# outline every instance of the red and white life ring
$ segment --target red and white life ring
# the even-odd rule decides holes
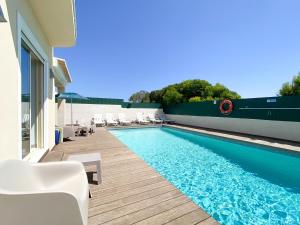
[[[226,99],[224,100],[220,103],[220,104],[219,108],[222,114],[227,115],[229,115],[233,110],[233,103],[230,101],[232,100]],[[226,105],[228,105],[227,109],[224,109],[225,104]]]

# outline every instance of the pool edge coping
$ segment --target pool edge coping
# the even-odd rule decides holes
[[[238,134],[227,133],[226,131],[208,130],[204,128],[200,127],[191,127],[178,124],[165,124],[162,126],[168,127],[175,128],[187,131],[190,131],[201,134],[215,136],[213,137],[223,138],[228,140],[232,140],[246,143],[253,144],[261,146],[274,148],[278,150],[291,152],[294,153],[299,153],[300,155],[300,146],[293,145],[291,144],[286,144],[275,142],[268,141],[265,139],[269,139],[271,138],[263,137],[255,137],[245,134]],[[276,141],[275,138],[274,141]]]

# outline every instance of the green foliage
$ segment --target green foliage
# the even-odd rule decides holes
[[[166,104],[174,104],[182,102],[183,96],[183,95],[178,92],[174,87],[167,89],[163,97],[163,103]]]
[[[149,95],[149,101],[155,103],[161,103],[168,104],[182,102],[188,102],[192,101],[194,102],[215,100],[228,98],[231,99],[238,99],[241,97],[237,93],[230,90],[223,85],[218,83],[215,85],[210,84],[207,80],[193,79],[195,80],[187,80],[180,83],[170,85],[159,90],[150,91],[152,92]]]
[[[150,96],[149,92],[141,90],[142,91],[137,92],[130,96],[129,101],[136,103],[149,103],[150,101]]]
[[[156,91],[151,91],[149,96],[150,98],[150,102],[157,103],[162,103],[163,99],[163,98],[164,91],[162,90],[154,90]]]
[[[294,77],[293,80],[293,86],[294,94],[296,95],[300,95],[300,73],[299,75]]]
[[[211,97],[214,99],[226,99],[224,98],[233,99],[240,99],[240,96],[235,92],[231,91],[226,87],[223,85],[219,83],[215,84],[217,85],[212,86],[211,90],[210,90],[212,94]]]
[[[287,82],[282,85],[282,87],[279,92],[280,95],[283,96],[300,95],[300,74],[298,74],[298,75],[294,77],[291,83]]]
[[[204,80],[187,80],[185,81],[184,81],[178,85],[178,91],[183,95],[185,100],[187,101],[191,98],[195,96],[207,97],[206,87],[210,86],[212,85],[208,82]]]
[[[281,96],[288,96],[293,95],[293,90],[292,85],[288,82],[287,82],[283,84],[281,90],[280,88],[280,92],[279,92]]]
[[[212,96],[208,96],[207,98],[202,101],[210,101],[217,100],[212,97]]]
[[[192,96],[189,100],[189,102],[201,102],[201,97],[197,96],[193,97]]]

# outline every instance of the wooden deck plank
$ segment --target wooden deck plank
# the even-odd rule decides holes
[[[137,223],[134,224],[139,225],[159,224],[164,224],[178,218],[183,216],[188,213],[198,209],[198,208],[199,207],[192,202],[190,201],[183,204],[166,211],[163,212],[149,218],[141,221]]]
[[[178,190],[174,190],[169,192],[147,199],[122,207],[116,208],[114,210],[99,214],[95,216],[90,217],[89,220],[89,224],[93,225],[98,224],[104,223],[116,218],[135,212],[139,210],[144,209],[150,206],[155,205],[163,201],[165,201],[171,199],[180,195],[181,194]]]
[[[93,207],[96,205],[104,204],[110,202],[115,201],[115,200],[138,194],[143,193],[150,190],[154,190],[160,187],[168,186],[169,189],[172,189],[172,187],[169,183],[165,181],[161,181],[161,182],[141,187],[127,191],[123,192],[116,193],[112,196],[109,196],[99,197],[99,199],[96,193],[95,196],[93,192],[93,194],[94,198],[92,198],[89,205],[91,206],[89,207]]]
[[[211,217],[210,217],[205,220],[198,223],[196,224],[199,225],[219,225],[219,223]]]
[[[89,213],[90,217],[91,216],[105,212],[110,211],[115,208],[121,207],[137,202],[154,197],[160,195],[164,194],[173,190],[176,190],[175,187],[171,187],[168,185],[169,186],[164,186],[134,195],[130,195],[130,196],[118,199],[112,202],[111,201],[105,204],[98,205],[90,208]]]
[[[159,176],[154,176],[156,177],[146,177],[143,179],[139,181],[127,183],[123,184],[115,185],[102,186],[101,190],[95,187],[92,189],[94,193],[101,192],[104,194],[107,192],[110,192],[110,194],[114,194],[123,190],[124,189],[125,191],[128,190],[147,185],[150,183],[160,182],[160,181],[164,180],[163,178]],[[114,191],[115,189],[115,193]]]
[[[116,225],[133,224],[139,222],[161,213],[165,211],[169,210],[185,203],[191,201],[184,196],[180,195],[177,197],[173,198],[169,200],[163,201],[155,205],[148,207],[144,209],[141,209],[135,212],[118,218],[103,224],[111,224]]]
[[[104,128],[98,128],[95,134],[87,137],[77,137],[72,141],[66,142],[56,146],[54,151],[50,152],[48,156],[45,157],[44,161],[56,161],[65,160],[71,154],[75,154],[95,152],[100,152],[102,157],[102,175],[103,183],[99,185],[90,182],[90,187],[93,197],[90,201],[89,206],[89,225],[102,224],[118,224],[123,225],[136,223],[139,224],[162,224],[166,223],[173,224],[209,224],[214,225],[218,223],[195,204],[134,153]],[[96,170],[92,165],[85,169],[90,173]]]
[[[204,211],[196,210],[194,211],[193,211],[167,223],[165,224],[168,225],[193,225],[203,221],[209,218],[210,216],[206,213]]]
[[[152,178],[133,183],[126,185],[124,185],[112,188],[108,187],[107,189],[100,189],[102,190],[96,189],[94,193],[99,192],[101,193],[97,196],[99,197],[108,196],[106,195],[111,195],[124,191],[126,191],[140,187],[145,186],[149,184],[159,182],[165,180],[161,177],[154,177],[156,178]]]

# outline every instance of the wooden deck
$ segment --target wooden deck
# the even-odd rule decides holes
[[[94,135],[86,137],[76,137],[73,141],[65,142],[56,146],[54,150],[45,157],[44,161],[52,161],[63,160],[67,158],[69,154],[93,152],[101,152],[102,158],[103,182],[99,185],[91,181],[94,176],[95,180],[97,175],[92,173],[96,168],[87,168],[90,182],[91,191],[93,196],[89,204],[89,225],[104,224],[118,224],[122,225],[131,224],[147,224],[151,225],[160,224],[169,224],[190,225],[194,224],[209,225],[219,224],[183,194],[135,154],[104,128],[99,128]]]

